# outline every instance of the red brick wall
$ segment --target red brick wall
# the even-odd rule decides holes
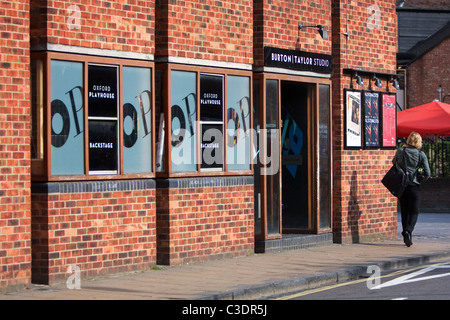
[[[450,65],[445,61],[448,61],[450,49],[450,38],[448,38],[414,62],[408,66],[408,93],[407,97],[408,101],[408,107],[413,107],[427,103],[439,98],[438,89],[440,85],[442,89],[442,98],[446,95],[450,95]],[[448,97],[442,102],[450,103],[450,97]]]
[[[217,1],[210,0],[202,1],[161,1],[157,6],[156,41],[156,56],[169,56],[181,58],[187,58],[211,60],[223,62],[251,64],[253,60],[252,54],[253,44],[252,1],[245,0]]]
[[[368,76],[364,77],[364,88],[357,86],[355,80],[351,80],[349,75],[342,75],[344,68],[355,69],[361,69],[374,72],[395,74],[396,65],[397,35],[395,5],[395,0],[387,0],[367,3],[333,1],[333,22],[334,62],[332,112],[333,130],[333,151],[334,195],[333,204],[334,218],[333,222],[334,242],[356,242],[386,238],[395,238],[397,233],[396,198],[391,195],[380,182],[386,171],[390,168],[392,159],[395,154],[395,150],[344,150],[344,89],[349,88],[352,81],[354,89],[395,92],[395,89],[382,78],[382,88],[375,87]],[[343,33],[348,31],[350,35],[347,40]]]
[[[103,274],[146,269],[156,264],[156,214],[154,180],[132,180],[125,181],[39,183],[33,185],[32,222],[33,250],[33,282],[50,284],[67,279],[69,266],[74,265],[79,266],[83,279]]]
[[[7,287],[20,286],[30,282],[31,269],[30,200],[30,83],[29,30],[29,5],[28,0],[18,0],[14,1],[3,1],[0,10],[0,23],[1,27],[0,38],[0,287]]]
[[[139,1],[129,0],[120,1],[74,0],[60,0],[56,1],[36,0],[31,0],[32,34],[31,41],[32,45],[49,43],[54,44],[101,49],[115,50],[149,54],[154,53],[154,35],[155,19],[154,0],[143,0]]]
[[[284,0],[278,1],[254,0],[255,38],[255,64],[260,65],[264,65],[263,46],[269,46],[286,49],[293,49],[318,53],[331,54],[331,36],[326,40],[322,39],[318,33],[316,28],[306,28],[299,31],[298,24],[308,25],[323,25],[325,30],[331,31],[331,4],[329,0],[301,1],[290,1]]]
[[[390,73],[395,73],[396,65],[397,39],[397,15],[395,9],[395,0],[385,0],[381,1],[367,1],[364,3],[352,1],[335,1],[334,8],[335,12],[339,10],[340,14],[335,17],[333,28],[333,35],[335,42],[339,41],[339,53],[342,59],[341,67],[355,69],[359,68],[370,71]],[[348,39],[342,34],[348,31],[349,35]],[[367,79],[365,89],[367,89],[369,81]],[[385,82],[383,87],[386,88]]]
[[[241,256],[253,253],[254,249],[254,186],[252,177],[241,176],[237,177],[191,178],[162,180],[157,182],[158,263],[171,265],[215,258]]]

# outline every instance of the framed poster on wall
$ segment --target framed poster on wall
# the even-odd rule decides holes
[[[364,148],[376,148],[380,147],[380,134],[379,130],[380,126],[379,92],[364,92],[363,96],[364,116]]]
[[[396,94],[383,93],[381,98],[382,128],[382,148],[396,148],[396,129],[397,131],[396,124]]]
[[[345,90],[344,94],[345,98],[344,113],[344,131],[345,129],[344,140],[345,140],[344,147],[349,149],[353,148],[357,148],[357,149],[362,147],[362,133],[361,126],[362,128],[361,103],[361,91]]]

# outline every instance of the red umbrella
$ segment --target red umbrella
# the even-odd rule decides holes
[[[397,137],[408,137],[411,132],[414,131],[422,135],[429,135],[450,136],[450,104],[437,101],[433,101],[433,102],[402,111],[397,113]]]

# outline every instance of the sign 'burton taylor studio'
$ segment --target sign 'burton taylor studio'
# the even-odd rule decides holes
[[[264,66],[282,68],[300,71],[307,71],[330,74],[332,71],[332,56],[328,55],[308,52],[293,50],[289,50],[270,47],[264,47]]]

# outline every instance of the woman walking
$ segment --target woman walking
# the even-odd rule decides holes
[[[422,147],[422,138],[418,132],[412,132],[407,139],[406,145],[398,149],[393,161],[394,165],[396,163],[404,170],[409,173],[409,181],[408,185],[399,199],[400,201],[402,225],[403,230],[402,233],[404,242],[408,247],[412,245],[412,233],[418,218],[420,201],[420,183],[418,175],[418,168],[423,168],[424,177],[423,181],[427,180],[431,174],[427,157],[424,152],[420,150]],[[403,156],[405,153],[405,159]]]

